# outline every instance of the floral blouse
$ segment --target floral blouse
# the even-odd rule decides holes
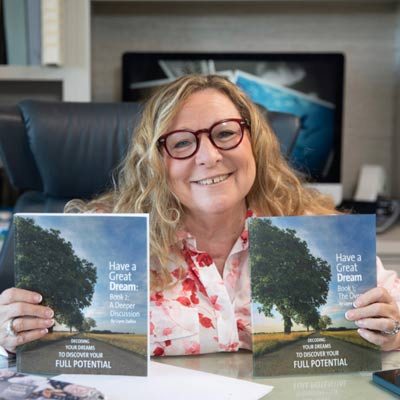
[[[198,250],[196,246],[196,239],[186,232],[182,238],[182,252],[185,262],[179,261],[168,266],[174,283],[161,292],[152,292],[150,299],[150,354],[154,356],[177,355],[184,355],[226,351],[231,352],[236,351],[240,348],[252,350],[250,298],[250,281],[247,220],[244,230],[235,243],[225,263],[222,278],[211,257],[206,253]],[[378,285],[384,286],[395,299],[400,303],[400,282],[395,272],[385,270],[378,258],[377,263]],[[250,210],[247,216],[253,215]]]
[[[150,299],[150,354],[156,356],[194,354],[224,351],[236,351],[240,348],[251,349],[250,278],[248,256],[248,232],[246,227],[235,243],[225,263],[222,278],[211,257],[206,253],[198,250],[196,246],[196,239],[188,233],[182,234],[182,252],[185,262],[177,266],[172,263],[168,266],[175,283],[161,292],[152,293]],[[247,218],[253,214],[249,210]]]

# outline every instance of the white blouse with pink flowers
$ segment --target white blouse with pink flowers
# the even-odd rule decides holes
[[[155,356],[195,354],[226,351],[231,352],[236,351],[240,348],[252,350],[251,331],[250,292],[250,275],[248,257],[248,232],[246,227],[234,245],[226,261],[222,278],[212,258],[208,254],[197,249],[195,238],[186,232],[182,240],[182,254],[185,261],[171,262],[168,266],[174,283],[163,291],[151,293],[150,302],[150,354]],[[378,258],[377,265],[378,286],[384,286],[394,298],[400,303],[400,281],[395,272],[385,270]],[[253,214],[248,211],[248,217]]]

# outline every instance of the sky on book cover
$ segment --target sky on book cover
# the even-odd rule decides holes
[[[38,215],[32,214],[28,216],[44,229],[55,229],[60,231],[60,236],[71,243],[76,254],[94,264],[97,269],[97,280],[91,305],[83,310],[84,316],[96,320],[96,330],[115,330],[115,326],[110,323],[109,296],[109,262],[136,264],[138,269],[134,273],[135,283],[142,289],[135,293],[129,292],[130,299],[135,305],[135,311],[139,312],[142,317],[136,319],[135,328],[135,333],[140,334],[147,332],[147,276],[147,220],[145,216],[135,216],[79,215]],[[132,331],[132,324],[118,324],[118,331]]]
[[[322,305],[319,309],[321,315],[328,315],[332,320],[331,327],[339,327],[354,328],[355,324],[345,319],[344,314],[351,306],[339,300],[338,284],[343,286],[352,285],[356,288],[355,292],[360,294],[371,288],[376,286],[376,248],[375,215],[338,215],[336,216],[313,216],[291,217],[272,217],[268,218],[273,225],[281,229],[294,229],[297,236],[306,241],[312,255],[326,260],[331,267],[332,276],[329,286],[329,291],[326,304]],[[357,262],[359,271],[354,274],[362,274],[362,282],[338,282],[338,274],[336,268],[338,262],[335,256],[340,253],[346,255],[361,255],[363,261]],[[259,304],[253,301],[252,308],[254,332],[281,332],[283,325],[281,315],[274,309],[272,318],[266,318],[263,313],[258,311]],[[304,325],[293,324],[292,330],[304,330]],[[354,262],[343,262],[343,264],[354,264]]]

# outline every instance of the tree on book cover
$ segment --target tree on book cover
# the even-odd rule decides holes
[[[15,255],[16,286],[42,293],[43,303],[54,310],[55,325],[46,336],[39,340],[22,346],[17,355],[18,371],[34,373],[94,373],[120,375],[147,375],[147,363],[148,235],[147,215],[127,215],[17,214],[14,219],[16,236]]]
[[[249,225],[253,328],[254,375],[265,376],[288,374],[310,374],[370,370],[380,369],[381,365],[379,349],[361,338],[354,323],[346,320],[344,315],[359,295],[376,286],[375,221],[375,215],[338,215],[330,216],[277,217],[251,219]]]

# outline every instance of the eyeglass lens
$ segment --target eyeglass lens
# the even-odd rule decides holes
[[[233,148],[239,143],[242,137],[242,127],[238,121],[227,121],[219,124],[215,125],[211,131],[211,141],[216,148],[227,150]],[[166,139],[166,144],[168,151],[172,157],[181,158],[188,157],[195,153],[197,149],[197,139],[195,133],[184,131],[178,132],[169,135]]]

